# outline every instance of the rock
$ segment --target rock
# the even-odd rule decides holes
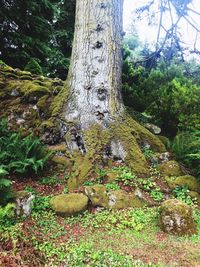
[[[163,152],[165,153],[161,153],[159,156],[159,160],[162,162],[160,163],[168,162],[170,157],[170,153],[168,152]]]
[[[21,94],[20,93],[18,90],[14,88],[11,92],[11,96],[17,97]]]
[[[31,193],[23,191],[19,191],[14,194],[14,202],[16,206],[16,214],[19,216],[23,216],[28,217],[31,213],[33,205],[33,201],[35,198],[35,196]]]
[[[75,193],[70,193],[68,194],[64,194],[58,195],[52,198],[50,202],[50,205],[53,210],[58,214],[62,216],[68,216],[77,214],[87,209],[88,199],[88,197],[83,194]]]
[[[97,206],[106,207],[108,205],[109,199],[106,191],[106,187],[103,185],[95,185],[93,186],[86,186],[85,189],[85,193],[90,200],[93,206]]]
[[[57,164],[60,164],[66,167],[70,167],[71,165],[70,160],[64,156],[60,156],[56,155],[52,157],[51,161]]]
[[[125,192],[127,191],[121,190],[112,190],[106,191],[106,187],[103,185],[96,185],[92,186],[89,186],[85,187],[85,194],[87,195],[91,202],[93,206],[98,206],[111,209],[120,209],[130,207],[141,207],[145,205],[146,203],[144,200],[140,199],[140,198],[136,192],[130,193]]]
[[[161,129],[157,126],[153,124],[149,123],[146,123],[144,126],[154,134],[160,134],[161,133]]]
[[[172,234],[179,235],[186,235],[186,234],[190,235],[195,233],[196,229],[193,217],[192,216],[192,211],[191,207],[179,200],[175,199],[170,199],[165,201],[164,201],[160,208],[160,223],[161,229],[165,232]]]
[[[196,203],[199,207],[200,205],[200,194],[198,194],[198,193],[194,191],[190,191],[189,193],[188,191],[188,195],[192,197],[193,200],[195,200],[195,205]]]
[[[165,177],[166,180],[170,188],[173,189],[177,186],[187,186],[189,190],[191,190],[200,193],[200,181],[196,178],[190,175],[183,175],[185,176],[171,177]]]
[[[161,173],[164,177],[167,176],[180,176],[182,175],[182,171],[180,165],[179,166],[178,162],[171,160],[172,161],[165,162],[161,164],[158,165],[158,168]]]

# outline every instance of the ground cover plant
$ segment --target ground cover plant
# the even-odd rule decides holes
[[[21,220],[11,225],[1,225],[0,230],[0,258],[1,266],[43,266],[124,266],[153,267],[176,266],[197,266],[199,263],[199,257],[200,241],[199,237],[200,229],[200,213],[198,209],[194,210],[194,215],[198,231],[196,235],[181,237],[176,237],[166,234],[159,229],[159,207],[148,208],[117,210],[92,209],[79,215],[66,218],[59,217],[49,209],[48,202],[50,198],[38,194],[37,208],[33,210],[31,217],[25,220]],[[9,219],[4,218],[4,223]]]

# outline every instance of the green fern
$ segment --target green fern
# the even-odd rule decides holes
[[[200,177],[200,131],[196,130],[197,131],[187,132],[183,132],[178,134],[173,141],[171,145],[171,147],[176,156],[178,160],[182,161],[187,166],[193,170],[194,174]]]
[[[0,159],[1,163],[5,165],[8,172],[24,173],[29,171],[33,171],[37,173],[39,169],[42,169],[49,158],[51,153],[46,153],[43,145],[38,138],[35,138],[32,134],[22,139],[21,134],[9,131],[6,121],[4,120],[0,122]]]

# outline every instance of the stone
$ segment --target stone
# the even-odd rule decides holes
[[[192,191],[188,192],[188,195],[192,197],[191,198],[195,201],[193,202],[199,206],[200,206],[200,194],[194,191]]]
[[[71,166],[71,162],[70,161],[67,157],[58,155],[56,155],[52,157],[51,160],[52,162],[56,164],[60,164],[66,167],[70,167]]]
[[[67,194],[61,194],[53,197],[50,201],[50,205],[53,210],[59,215],[64,216],[68,216],[77,214],[82,212],[86,210],[87,209],[88,201],[88,197],[81,193],[71,193]]]
[[[145,205],[147,203],[142,199],[140,198],[136,192],[128,193],[126,191],[122,190],[106,190],[106,187],[103,185],[95,185],[93,186],[89,186],[85,187],[85,193],[88,197],[90,200],[93,206],[98,206],[111,209],[121,209],[131,207],[141,207]]]
[[[146,123],[144,126],[154,134],[160,134],[161,132],[161,128],[159,128],[159,127],[155,125],[150,123]]]
[[[159,160],[162,162],[160,163],[168,162],[170,158],[170,153],[168,152],[163,152],[165,153],[161,153],[159,156]]]
[[[160,226],[163,231],[170,234],[179,235],[191,235],[196,233],[196,228],[194,220],[192,216],[192,208],[183,202],[179,200],[175,199],[170,199],[163,202],[160,208]]]
[[[170,188],[173,189],[177,187],[175,186],[185,186],[189,188],[187,189],[200,193],[200,181],[196,178],[194,176],[188,175],[182,175],[184,176],[172,177],[165,177],[166,180]]]
[[[31,214],[33,205],[33,202],[35,198],[35,196],[31,193],[23,191],[19,191],[14,194],[14,204],[15,202],[16,212],[17,216],[22,216],[27,217]]]
[[[161,173],[164,177],[167,176],[181,176],[183,174],[180,166],[179,163],[173,160],[169,161],[168,161],[158,165],[158,168]]]

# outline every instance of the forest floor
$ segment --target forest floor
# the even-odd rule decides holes
[[[65,218],[60,217],[54,214],[49,207],[49,201],[52,195],[63,192],[67,193],[66,181],[68,177],[64,172],[59,175],[47,176],[39,179],[35,177],[20,179],[14,179],[13,185],[16,190],[24,190],[35,193],[36,197],[35,204],[31,216],[23,220],[16,221],[5,226],[0,226],[0,267],[16,267],[21,266],[25,267],[56,266],[62,267],[67,266],[98,266],[129,267],[133,266],[144,267],[180,266],[195,267],[200,266],[200,210],[194,210],[194,215],[197,225],[197,235],[180,237],[169,235],[161,231],[159,227],[159,207],[119,210],[112,211],[99,208],[90,208],[81,215]]]

